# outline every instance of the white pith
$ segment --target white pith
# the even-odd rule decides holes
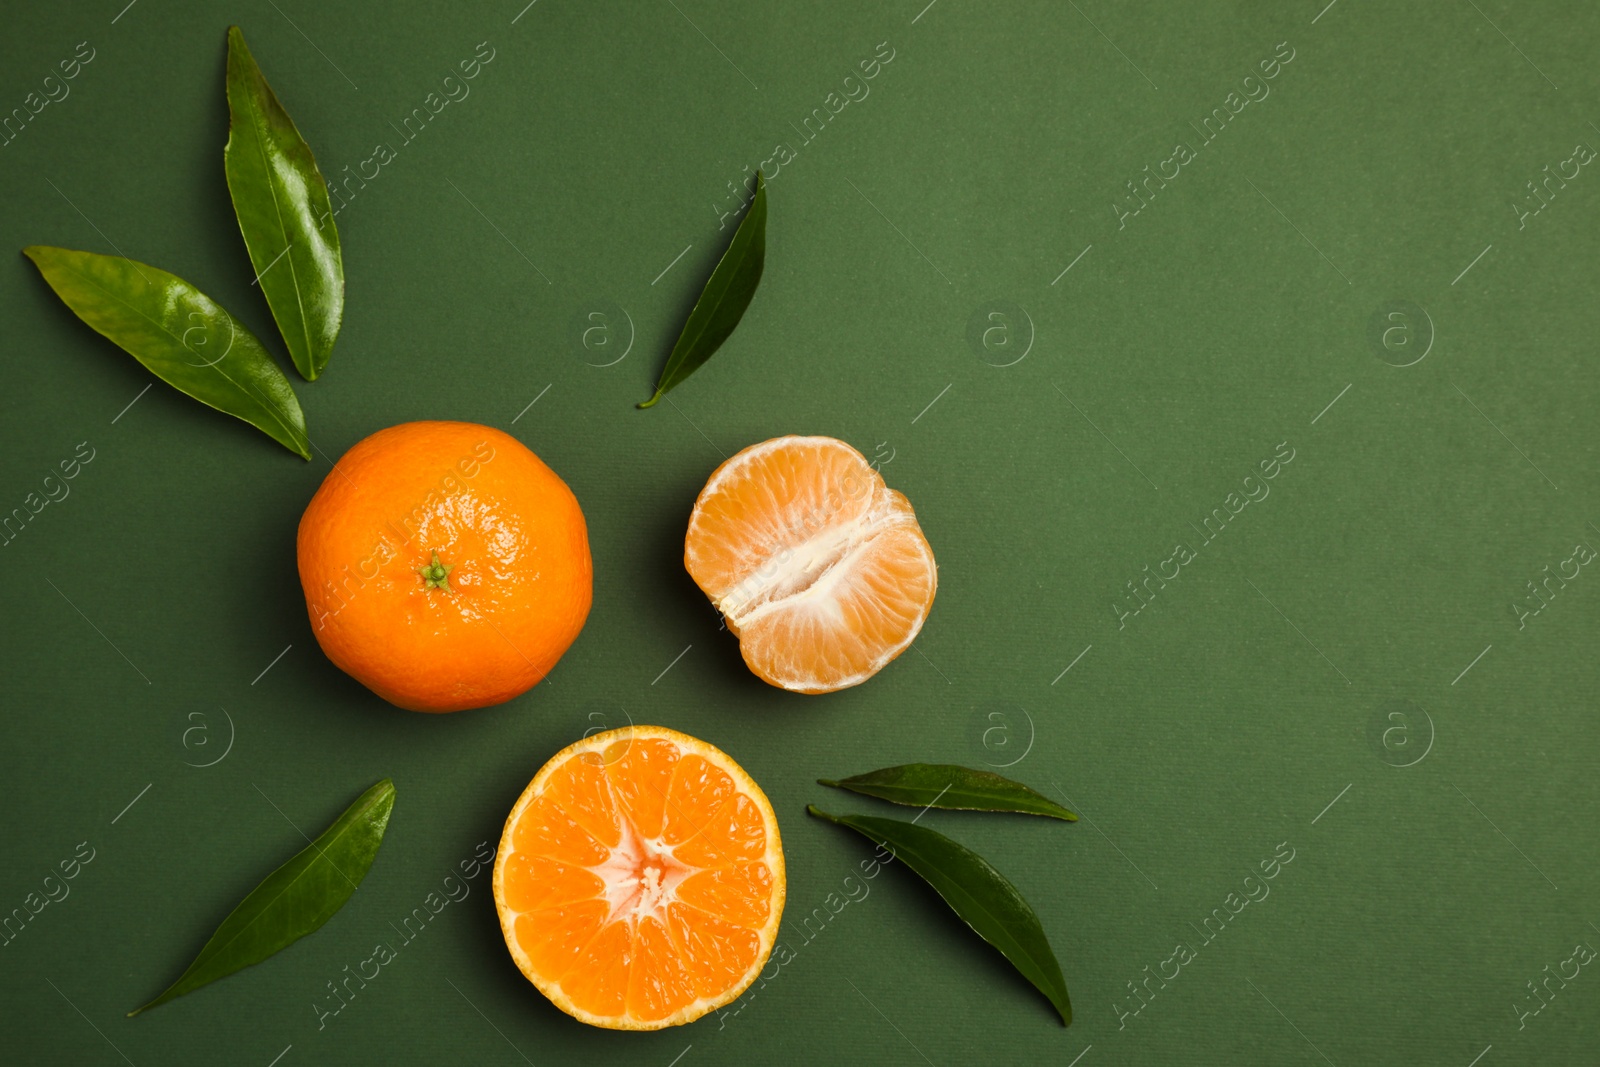
[[[883,507],[876,499],[869,511],[853,524],[826,528],[787,551],[786,559],[783,550],[721,598],[712,600],[736,632],[746,624],[774,611],[805,607],[814,610],[837,609],[835,590],[843,578],[868,551],[873,540],[887,529],[907,523],[907,517]],[[763,577],[761,572],[771,568],[770,576]]]
[[[667,906],[676,901],[676,888],[684,879],[701,870],[674,859],[671,847],[659,839],[640,837],[625,818],[621,823],[621,839],[602,864],[588,869],[604,882],[602,894],[609,907],[606,924],[621,920],[632,922],[652,914],[665,925]]]

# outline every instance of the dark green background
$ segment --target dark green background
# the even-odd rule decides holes
[[[1600,18],[1582,3],[1005,3],[754,4],[727,2],[321,5],[98,2],[9,12],[0,54],[0,110],[17,106],[85,39],[97,57],[0,155],[0,249],[43,243],[130,255],[191,279],[282,353],[231,213],[222,173],[224,28],[236,21],[330,177],[362,160],[484,40],[496,58],[339,216],[349,284],[345,328],[322,380],[296,384],[318,454],[312,464],[157,383],[132,360],[74,320],[19,253],[1,261],[6,384],[0,510],[15,508],[84,440],[96,457],[3,551],[6,661],[1,912],[16,907],[84,840],[96,859],[0,953],[1,1059],[32,1064],[571,1063],[871,1062],[1408,1064],[1593,1063],[1600,976],[1589,967],[1520,1030],[1514,1005],[1596,931],[1595,636],[1600,580],[1588,567],[1520,631],[1511,602],[1595,531],[1594,330],[1600,176],[1589,166],[1521,229],[1513,205],[1540,170],[1600,141]],[[519,974],[503,948],[485,876],[320,1032],[312,1002],[498,828],[536,767],[587,729],[631,720],[678,727],[725,748],[768,790],[788,845],[791,961],[734,1016],[645,1036],[588,1029],[554,1010]],[[294,570],[294,525],[334,457],[379,427],[425,417],[479,421],[515,432],[572,485],[591,524],[596,594],[588,627],[547,683],[504,707],[435,718],[391,709],[333,667],[314,644]],[[778,433],[829,433],[856,444],[913,503],[941,566],[939,599],[914,649],[859,689],[805,698],[761,685],[681,567],[681,538],[693,496],[722,457]],[[1080,824],[941,813],[923,821],[983,850],[1034,902],[1066,973],[1078,1019],[1071,1028],[905,871],[890,868],[809,943],[799,924],[871,850],[802,808],[880,809],[812,782],[911,759],[997,765],[1083,811]],[[241,894],[353,798],[383,775],[400,791],[389,836],[363,888],[326,928],[267,963],[132,1021],[121,1016],[167,984]],[[799,152],[771,181],[766,279],[736,337],[665,405],[636,412],[727,234],[728,185],[784,141]],[[1111,604],[1285,440],[1296,458],[1143,612],[1120,625]],[[1286,40],[1294,61],[1124,229],[1111,205]],[[1284,841],[1296,858],[1147,1008],[1118,1026],[1138,981]],[[809,145],[792,128],[883,41],[895,57]],[[573,322],[602,307],[625,312],[610,349],[585,351]],[[1373,315],[1400,299],[1415,304],[1388,352],[1368,336]],[[986,350],[967,333],[997,302],[1012,308]]]

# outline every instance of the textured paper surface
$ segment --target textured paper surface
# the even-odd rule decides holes
[[[225,27],[235,21],[338,190],[349,289],[345,327],[324,377],[298,387],[317,457],[309,464],[161,384],[70,316],[18,252],[0,290],[7,374],[0,469],[7,576],[1,912],[32,915],[0,950],[1,1058],[30,1063],[584,1063],[1583,1064],[1597,1048],[1596,844],[1594,632],[1600,619],[1594,372],[1598,19],[1584,4],[1198,3],[589,4],[206,5],[114,2],[12,12],[0,50],[2,248],[42,242],[140,258],[202,286],[283,355],[231,214],[223,175]],[[679,727],[725,748],[765,787],[779,812],[789,864],[788,960],[727,1013],[663,1034],[601,1033],[561,1016],[520,977],[502,946],[485,873],[460,901],[442,896],[544,759],[588,729],[631,720]],[[589,626],[546,684],[504,708],[435,718],[390,709],[334,668],[315,646],[294,572],[294,526],[334,457],[379,427],[422,417],[479,421],[514,432],[572,484],[589,519],[597,585]],[[913,503],[941,566],[939,598],[916,646],[864,687],[819,699],[785,695],[753,679],[680,562],[693,495],[726,454],[788,432],[834,434],[858,446]],[[1035,903],[1072,990],[1072,1029],[904,870],[846,882],[870,849],[802,809],[886,810],[812,782],[917,759],[999,767],[1082,813],[1079,824],[931,812],[923,822],[981,849]],[[159,991],[253,882],[384,775],[399,787],[389,838],[362,889],[326,928],[262,965],[130,1022],[120,1015]],[[738,214],[742,174],[766,166],[771,209],[766,280],[724,351],[653,411],[637,411]],[[380,942],[404,946],[341,1002]]]

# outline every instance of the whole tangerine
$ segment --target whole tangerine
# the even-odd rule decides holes
[[[592,567],[584,518],[576,498],[564,481],[520,441],[494,428],[465,422],[423,421],[391,426],[360,441],[339,460],[311,500],[298,526],[297,565],[314,634],[329,659],[386,701],[413,711],[449,712],[498,704],[520,695],[545,677],[580,633],[592,603]]]

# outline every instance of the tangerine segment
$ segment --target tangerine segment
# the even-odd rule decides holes
[[[704,911],[682,903],[668,906],[668,926],[674,940],[680,947],[686,967],[694,981],[697,995],[711,998],[720,986],[723,974],[738,967],[741,960],[753,958],[765,959],[766,953],[760,946],[760,936],[754,931],[716,918]]]
[[[618,1016],[626,1011],[627,986],[610,980],[609,964],[619,958],[626,958],[631,951],[632,933],[626,923],[612,923],[605,926],[583,949],[578,965],[568,972],[564,985],[574,1004],[581,1010],[600,1017]]]
[[[685,567],[739,637],[742,655],[752,671],[768,683],[805,694],[829,692],[864,682],[908,647],[924,623],[938,585],[934,557],[906,497],[889,488],[860,452],[834,438],[786,436],[748,447],[716,469],[694,505],[685,542]]]
[[[493,892],[507,945],[518,967],[554,1004],[585,1023],[616,1029],[655,1029],[687,1023],[733,1000],[757,977],[772,951],[785,899],[785,869],[776,817],[764,793],[729,756],[707,743],[663,727],[633,726],[587,737],[556,754],[535,776],[508,816],[493,875]]]

